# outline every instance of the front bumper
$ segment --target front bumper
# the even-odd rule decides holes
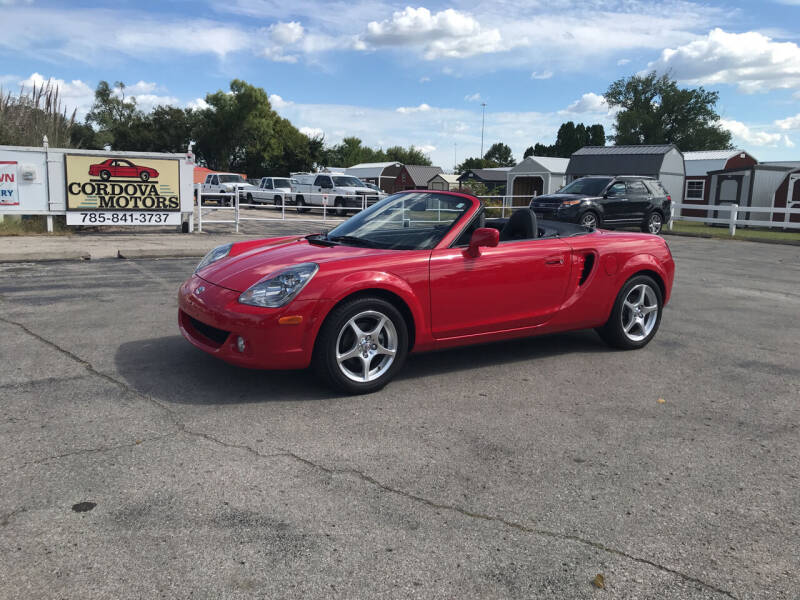
[[[578,222],[581,213],[583,209],[582,205],[559,206],[555,207],[549,206],[536,206],[535,204],[530,207],[539,219],[553,220],[569,222]]]
[[[309,366],[313,349],[314,334],[317,328],[316,310],[319,304],[315,301],[292,301],[285,307],[274,309],[250,306],[238,302],[240,293],[215,285],[195,275],[181,286],[178,297],[179,309],[178,323],[181,333],[194,346],[230,364],[255,369],[301,369]],[[281,325],[278,321],[282,316],[302,316],[302,322],[297,325]],[[237,340],[241,336],[246,342],[242,352],[237,347]]]

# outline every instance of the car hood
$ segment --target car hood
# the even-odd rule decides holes
[[[550,194],[538,196],[532,199],[532,204],[535,205],[541,202],[551,203],[556,202],[561,202],[565,200],[572,200],[585,199],[598,198],[598,196],[594,196],[583,194],[559,194]]]
[[[266,277],[283,269],[297,264],[311,262],[321,264],[344,259],[349,259],[397,251],[340,245],[322,246],[311,244],[303,237],[271,240],[264,240],[264,245],[218,261],[199,271],[196,275],[211,283],[238,292],[242,292]],[[232,253],[236,251],[235,244]]]

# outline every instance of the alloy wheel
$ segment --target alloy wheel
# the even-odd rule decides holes
[[[597,219],[595,215],[591,213],[587,213],[581,218],[580,223],[582,226],[593,229],[597,228]]]
[[[353,381],[363,383],[375,381],[387,372],[394,362],[398,347],[398,335],[395,325],[387,315],[375,310],[366,310],[355,315],[344,324],[339,332],[336,342],[336,359],[339,369],[344,376]]]
[[[622,328],[626,337],[632,341],[639,342],[648,337],[653,330],[658,319],[658,300],[655,292],[651,286],[645,283],[641,283],[631,288],[624,301],[621,313]]]
[[[653,234],[657,234],[661,231],[662,227],[662,219],[661,215],[657,213],[650,214],[648,221],[648,229],[649,233]]]

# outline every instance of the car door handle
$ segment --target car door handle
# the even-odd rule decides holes
[[[563,265],[564,263],[564,258],[562,257],[550,257],[545,260],[545,264],[548,265]]]

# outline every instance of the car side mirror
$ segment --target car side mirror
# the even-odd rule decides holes
[[[480,254],[480,247],[496,247],[499,243],[499,230],[492,228],[478,228],[472,234],[468,248],[463,252],[466,256],[474,258],[478,257]]]

